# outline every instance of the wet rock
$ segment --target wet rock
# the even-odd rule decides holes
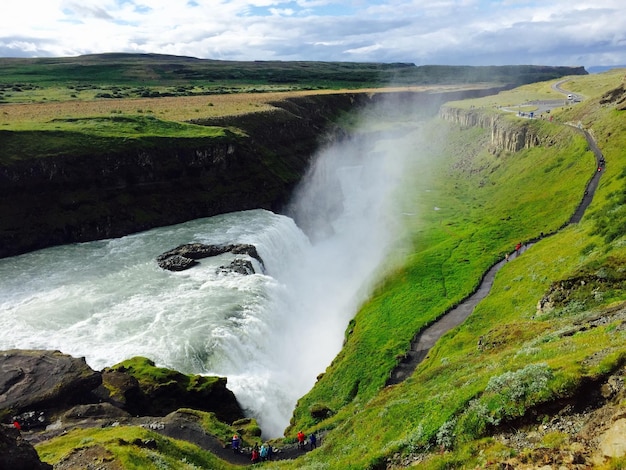
[[[182,271],[190,268],[198,264],[198,262],[192,259],[182,256],[178,255],[174,255],[157,261],[159,266],[163,269],[171,271]]]
[[[254,245],[246,244],[238,244],[216,245],[197,243],[192,243],[179,246],[162,254],[157,257],[157,263],[164,269],[175,271],[180,271],[191,267],[196,264],[195,260],[220,255],[224,253],[243,254],[247,255],[255,259],[260,263],[262,268],[264,268],[263,261]]]
[[[234,259],[229,265],[225,266],[220,266],[217,271],[219,273],[227,273],[232,272],[244,275],[250,275],[255,273],[255,271],[251,261],[239,259]]]

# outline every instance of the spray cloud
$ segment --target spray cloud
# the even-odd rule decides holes
[[[286,389],[288,406],[272,417],[262,412],[261,425],[266,433],[275,435],[287,425],[291,411],[297,399],[312,387],[316,376],[326,368],[340,349],[347,324],[370,293],[390,251],[400,239],[402,209],[395,201],[407,162],[417,155],[418,115],[412,111],[420,108],[412,100],[394,101],[382,99],[359,114],[358,124],[349,137],[333,141],[320,149],[303,181],[295,193],[288,212],[309,237],[311,242],[290,267],[282,271],[279,278],[289,299],[286,304],[289,311],[281,315],[280,335],[271,344],[273,365],[279,370],[290,372]]]

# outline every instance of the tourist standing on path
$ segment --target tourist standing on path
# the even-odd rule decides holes
[[[238,435],[236,434],[235,434],[232,439],[232,448],[234,453],[239,453],[240,445],[240,439]]]
[[[315,432],[313,432],[310,436],[309,438],[310,442],[310,446],[311,450],[315,449],[317,446],[317,440]]]
[[[297,435],[298,444],[298,448],[302,450],[304,450],[306,436],[305,435],[302,431],[299,431]]]
[[[259,462],[260,456],[258,445],[256,443],[252,451],[251,458],[252,463],[254,464]]]

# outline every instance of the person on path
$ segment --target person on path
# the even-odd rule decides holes
[[[267,443],[266,445],[265,443],[261,445],[260,452],[260,457],[262,461],[266,461],[268,457],[268,450]]]
[[[258,445],[256,443],[252,451],[251,458],[252,463],[254,464],[259,462],[260,456]]]
[[[299,431],[297,435],[298,444],[298,448],[302,450],[304,450],[306,436],[305,435],[302,431]]]
[[[309,436],[311,450],[315,449],[317,446],[317,440],[315,432],[314,432]]]
[[[240,441],[241,443],[239,436],[236,434],[235,434],[232,439],[232,448],[234,453],[239,453],[240,445]]]
[[[519,255],[521,252],[522,244],[520,241],[515,247],[516,256],[520,256]]]

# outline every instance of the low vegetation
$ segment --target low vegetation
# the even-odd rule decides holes
[[[55,465],[56,468],[76,468],[83,465],[71,463],[74,457],[79,462],[87,461],[91,465],[104,465],[115,460],[120,466],[114,468],[137,469],[188,469],[209,468],[217,470],[239,468],[237,466],[229,464],[218,458],[210,452],[201,449],[197,446],[183,441],[168,438],[146,428],[123,426],[100,429],[76,429],[57,439],[39,445],[37,450],[42,460]]]

